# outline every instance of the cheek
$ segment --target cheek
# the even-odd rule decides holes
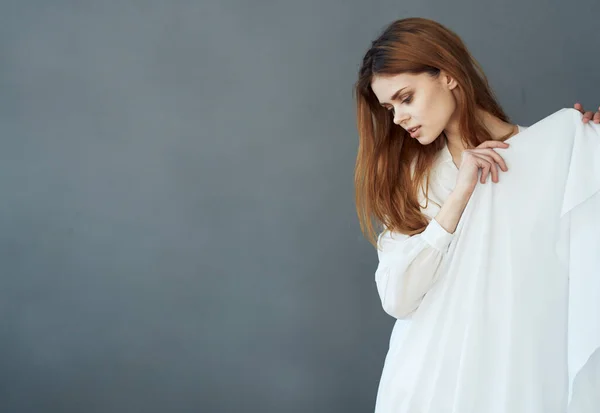
[[[441,134],[448,123],[448,115],[452,110],[450,103],[446,96],[438,94],[431,94],[427,99],[423,99],[414,110],[416,122],[422,125],[422,132],[418,140],[422,145],[428,145],[437,139]]]
[[[442,98],[441,96],[440,102],[443,102],[443,107],[439,108],[443,118],[447,121],[452,118],[454,113],[456,109],[456,100],[451,92],[446,92]]]
[[[424,98],[410,107],[409,112],[414,120],[415,122],[412,123],[424,124],[431,120],[431,105],[429,101]]]
[[[436,110],[439,103],[439,97],[436,97],[436,93],[427,93],[423,94],[415,105],[413,109],[416,118],[425,123],[435,122],[436,115],[438,111]]]
[[[455,103],[452,96],[446,93],[440,93],[430,96],[430,99],[426,102],[426,106],[423,109],[424,118],[423,121],[433,128],[432,132],[439,130],[441,132],[447,125],[455,109]]]

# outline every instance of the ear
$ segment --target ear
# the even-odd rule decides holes
[[[443,85],[449,89],[447,90],[452,90],[456,88],[458,85],[457,81],[445,71],[442,71],[441,75],[442,77]]]

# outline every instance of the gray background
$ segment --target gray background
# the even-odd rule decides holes
[[[290,1],[37,1],[0,1],[0,189],[0,412],[371,412],[393,320],[381,310],[374,283],[376,252],[360,234],[354,207],[353,172],[357,144],[351,88],[363,53],[380,30],[394,19],[412,16],[430,17],[456,30],[483,66],[504,107],[518,124],[527,125],[579,99],[587,109],[600,105],[600,43],[597,1],[427,1],[423,2],[314,0]]]

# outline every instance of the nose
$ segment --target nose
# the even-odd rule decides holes
[[[409,115],[400,111],[395,111],[394,113],[394,117],[393,121],[396,125],[401,126],[402,124],[407,122],[410,117]]]

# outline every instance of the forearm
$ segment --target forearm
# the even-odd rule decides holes
[[[378,290],[384,310],[395,318],[405,318],[416,309],[439,275],[439,267],[453,237],[437,222],[433,220],[422,233],[412,236],[386,231],[379,236],[378,244],[382,247],[378,249],[379,263],[375,275]]]
[[[462,215],[471,196],[472,191],[459,189],[457,188],[450,194],[435,217],[435,219],[448,233],[454,233]]]

